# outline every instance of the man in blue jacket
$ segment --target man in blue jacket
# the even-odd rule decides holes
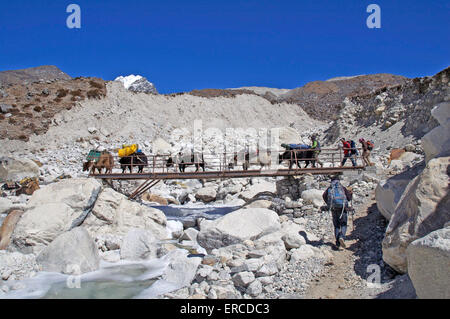
[[[349,203],[352,199],[352,192],[350,191],[341,184],[338,175],[332,178],[331,184],[323,194],[323,199],[327,205],[327,210],[331,211],[335,233],[336,244],[336,250],[341,246],[346,249],[345,238],[347,227],[348,211],[349,213],[350,209]]]

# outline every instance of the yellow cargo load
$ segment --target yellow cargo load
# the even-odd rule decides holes
[[[138,150],[138,144],[134,144],[130,145],[122,145],[123,148],[118,150],[118,156],[121,157],[132,155],[134,153]]]

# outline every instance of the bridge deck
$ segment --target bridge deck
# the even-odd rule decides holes
[[[286,152],[280,151],[282,155],[283,160],[292,163],[291,169],[269,166],[260,165],[260,169],[244,169],[251,168],[250,164],[260,163],[258,159],[261,154],[255,159],[248,155],[245,159],[243,153],[240,159],[236,154],[224,154],[220,156],[203,154],[203,162],[207,168],[204,172],[200,161],[195,162],[193,157],[191,162],[185,162],[189,165],[192,165],[186,173],[186,164],[183,162],[172,165],[167,165],[170,155],[149,155],[147,163],[143,164],[129,155],[128,168],[131,172],[127,173],[127,167],[121,162],[122,173],[113,172],[107,173],[96,173],[90,172],[89,177],[108,180],[145,180],[130,196],[131,199],[141,195],[162,180],[193,179],[218,179],[260,177],[295,176],[306,174],[321,174],[325,175],[341,173],[347,171],[359,170],[364,169],[364,166],[341,166],[343,156],[342,149],[322,149],[320,156],[321,161],[323,161],[325,167],[317,168],[319,167],[300,168],[295,164],[304,161],[311,161],[312,157],[307,157],[307,150]],[[275,158],[270,160],[271,163],[273,159],[278,163],[279,155],[274,153]],[[354,156],[355,164],[362,160],[358,156]],[[141,169],[142,173],[134,173],[133,168]],[[241,164],[243,169],[237,169]],[[196,165],[199,171],[194,171]],[[116,157],[115,163],[119,162]]]
[[[348,166],[346,167],[334,167],[312,168],[290,169],[281,169],[273,170],[269,169],[255,170],[204,171],[192,172],[166,172],[144,173],[123,173],[95,174],[89,174],[90,177],[102,179],[129,180],[146,180],[150,179],[157,180],[186,179],[210,179],[233,178],[260,177],[287,176],[294,176],[306,174],[324,174],[324,175],[341,173],[345,171],[348,171],[364,169],[364,166]]]

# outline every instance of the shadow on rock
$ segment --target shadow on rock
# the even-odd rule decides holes
[[[382,258],[382,243],[388,222],[381,214],[378,210],[375,203],[367,209],[367,215],[361,216],[354,220],[349,215],[348,222],[347,240],[355,241],[347,249],[353,252],[356,259],[354,265],[354,272],[363,279],[368,280],[370,275],[372,279],[379,274],[380,285],[391,281],[397,273],[389,265],[385,264]]]

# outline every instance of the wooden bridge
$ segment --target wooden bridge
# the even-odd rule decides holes
[[[116,172],[117,167],[121,169],[118,156],[113,157],[115,165],[111,173],[89,173],[90,177],[108,180],[145,180],[129,197],[133,199],[141,195],[162,180],[195,179],[217,179],[262,177],[295,176],[306,174],[318,174],[327,175],[343,173],[345,171],[360,170],[365,168],[364,162],[359,155],[352,155],[357,166],[353,166],[349,156],[347,166],[340,166],[344,156],[342,147],[335,149],[321,149],[318,159],[323,163],[323,167],[314,162],[314,158],[299,157],[299,154],[310,154],[311,149],[290,151],[279,151],[274,154],[265,153],[263,158],[277,161],[272,166],[269,161],[264,161],[260,159],[261,153],[245,158],[243,153],[240,159],[238,153],[229,154],[225,153],[220,155],[203,154],[203,161],[205,165],[205,170],[195,168],[203,162],[198,161],[184,162],[185,170],[181,172],[179,162],[169,166],[168,161],[171,155],[147,155],[147,165],[142,165],[134,156],[129,156],[131,171],[127,167],[124,172]],[[307,160],[311,161],[308,168],[300,168],[295,164],[298,160],[303,167]],[[284,154],[284,161],[279,165],[279,154]],[[288,167],[290,162],[294,163],[291,168],[279,168]],[[134,173],[134,169],[143,171]]]

